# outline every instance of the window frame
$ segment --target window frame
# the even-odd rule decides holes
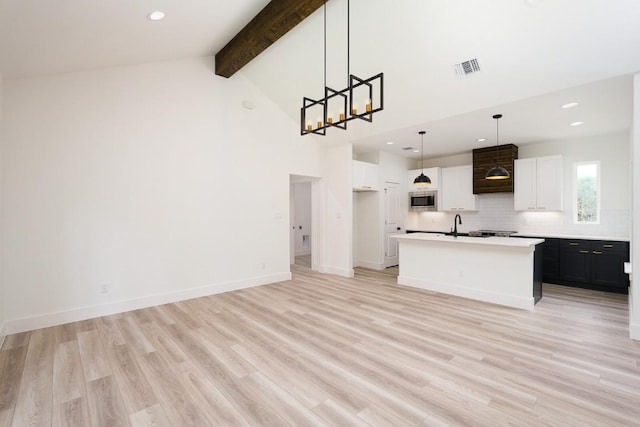
[[[600,224],[601,218],[601,164],[600,160],[594,161],[586,161],[574,163],[573,170],[573,190],[572,194],[573,206],[573,223],[579,225],[596,225]],[[596,190],[597,194],[596,201],[596,221],[578,221],[578,167],[584,165],[596,165]]]

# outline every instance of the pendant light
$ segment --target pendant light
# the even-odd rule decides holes
[[[509,172],[498,164],[498,146],[499,142],[498,123],[499,120],[502,116],[502,114],[497,114],[492,117],[496,120],[496,165],[487,172],[484,179],[493,180],[499,180],[511,178]]]
[[[414,183],[415,184],[421,187],[425,187],[431,184],[431,181],[429,177],[424,174],[424,170],[423,163],[424,158],[423,143],[425,131],[421,131],[417,132],[421,135],[421,167],[422,171],[420,175],[419,176],[415,178]]]

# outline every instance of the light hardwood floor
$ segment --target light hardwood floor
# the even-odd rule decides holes
[[[640,425],[640,343],[629,339],[626,296],[545,285],[543,298],[532,312],[503,307],[396,285],[394,274],[358,269],[353,280],[315,273],[298,264],[290,281],[8,336],[0,353],[0,426],[113,426],[350,425],[368,426],[451,425],[593,426]]]

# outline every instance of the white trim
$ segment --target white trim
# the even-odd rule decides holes
[[[219,283],[180,291],[154,295],[73,309],[14,320],[6,321],[4,327],[6,334],[12,334],[78,321],[125,312],[138,309],[170,303],[247,288],[284,281],[291,280],[292,276],[290,272],[261,276],[242,280]]]
[[[4,343],[6,337],[3,332],[4,328],[4,324],[0,325],[0,350],[2,350],[2,347]]]
[[[469,288],[449,283],[441,283],[429,280],[425,280],[417,278],[402,276],[398,276],[398,284],[411,286],[442,293],[452,295],[483,301],[515,308],[530,310],[534,308],[534,297],[523,298],[506,295],[493,292]]]
[[[310,249],[306,249],[304,250],[296,250],[295,252],[295,256],[300,256],[309,255],[311,254],[311,250]]]
[[[361,267],[376,270],[383,270],[386,268],[384,264],[361,260],[357,260],[355,261],[354,262],[354,267]]]
[[[322,273],[331,274],[343,277],[350,278],[354,277],[354,270],[340,267],[324,266],[323,265],[320,272]]]

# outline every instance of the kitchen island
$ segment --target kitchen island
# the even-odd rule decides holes
[[[398,284],[412,286],[448,294],[524,309],[532,309],[541,296],[542,266],[541,245],[545,239],[529,238],[452,236],[441,234],[413,233],[393,235],[399,241],[399,269]]]

